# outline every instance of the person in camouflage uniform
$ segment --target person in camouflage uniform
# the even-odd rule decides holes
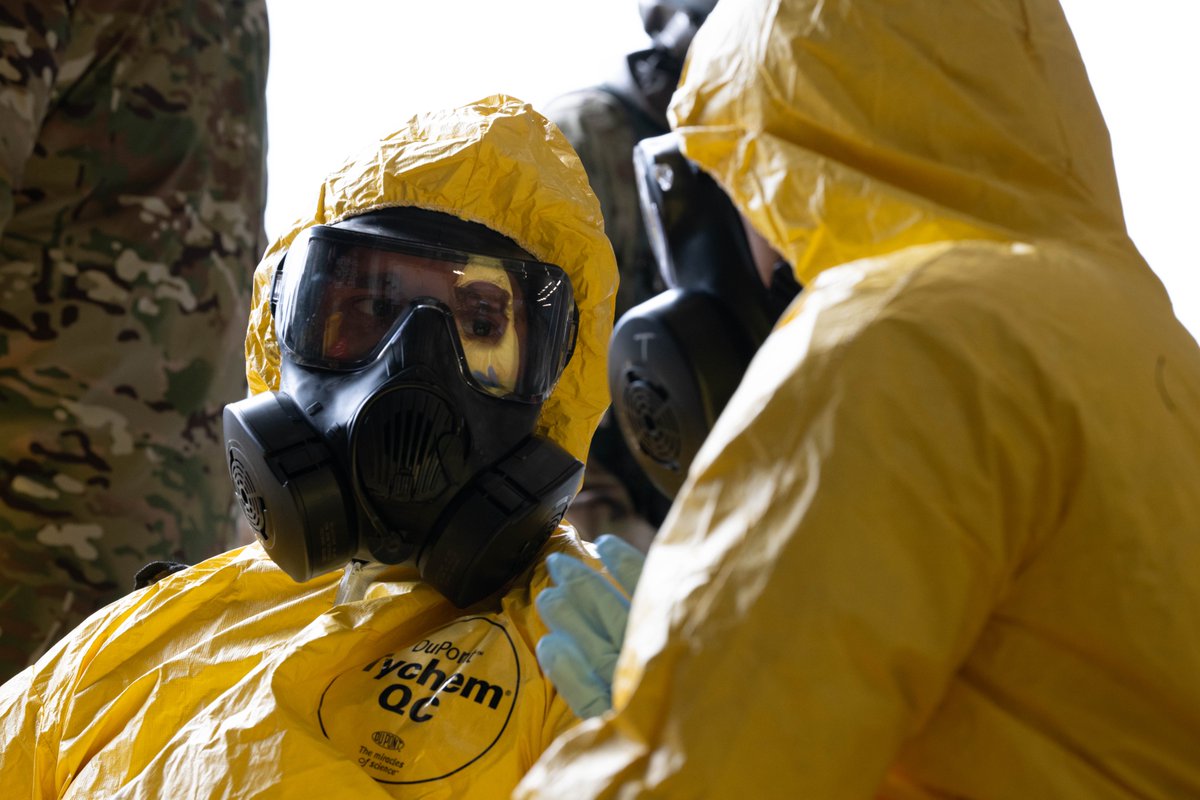
[[[242,347],[253,269],[264,248],[265,115],[268,33],[265,0],[0,0],[0,393],[0,682],[17,672],[93,611],[130,590],[138,567],[158,559],[194,562],[233,544],[232,500],[221,434],[221,408],[245,394]]]
[[[560,128],[579,155],[601,205],[606,231],[615,251],[620,277],[615,313],[618,319],[629,309],[664,290],[642,221],[632,161],[633,147],[639,140],[670,132],[665,112],[681,74],[684,57],[694,34],[717,0],[639,0],[639,10],[652,47],[627,54],[617,75],[610,81],[566,93],[547,102],[544,113]],[[611,411],[603,419],[593,441],[582,488],[568,515],[586,540],[604,533],[614,533],[645,552],[671,504],[645,477],[626,445]]]

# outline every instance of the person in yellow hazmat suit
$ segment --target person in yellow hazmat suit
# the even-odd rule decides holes
[[[515,793],[518,798],[750,797],[857,798],[1200,798],[1200,348],[1175,318],[1165,290],[1127,236],[1105,127],[1063,12],[1054,0],[893,3],[886,0],[746,0],[719,4],[695,38],[669,115],[683,155],[715,180],[755,229],[790,264],[803,288],[761,346],[692,463],[638,582],[612,683],[612,708],[569,731],[549,749]],[[673,186],[673,171],[652,153],[649,185]]]
[[[550,552],[590,557],[562,514],[579,484],[590,437],[608,402],[603,370],[616,286],[616,264],[582,166],[560,131],[524,102],[497,95],[462,107],[416,116],[325,180],[307,217],[269,248],[256,272],[246,351],[251,396],[225,408],[225,435],[233,484],[259,541],[167,575],[96,613],[0,690],[0,783],[6,796],[37,798],[422,798],[507,797],[534,759],[576,718],[538,669],[532,646],[546,632],[530,601],[549,582],[544,559]]]

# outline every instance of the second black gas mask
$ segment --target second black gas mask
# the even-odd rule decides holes
[[[777,262],[771,286],[764,286],[756,267],[740,216],[720,186],[681,153],[674,133],[642,140],[635,148],[634,161],[645,227],[667,290],[627,311],[615,326],[609,350],[609,380],[615,414],[627,443],[646,475],[666,495],[673,498],[685,479],[690,463],[738,384],[756,351],[800,288],[786,262]]]
[[[485,227],[432,211],[404,208],[370,212],[337,224],[311,228],[290,247],[274,279],[272,306],[281,355],[281,389],[228,405],[223,416],[231,475],[243,510],[270,557],[295,580],[303,581],[356,560],[394,564],[413,560],[423,578],[461,608],[489,595],[525,568],[555,528],[579,484],[583,465],[555,443],[532,433],[542,405],[570,356],[576,331],[572,286],[561,268],[538,262],[506,238]]]

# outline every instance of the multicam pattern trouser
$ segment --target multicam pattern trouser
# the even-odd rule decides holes
[[[152,560],[196,561],[227,547],[232,535],[231,499],[220,430],[221,406],[244,395],[242,348],[252,269],[262,251],[267,24],[264,0],[46,0],[0,0],[0,681],[8,678],[98,607],[130,590],[138,568]]]

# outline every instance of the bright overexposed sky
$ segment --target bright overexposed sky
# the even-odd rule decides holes
[[[537,105],[564,91],[598,82],[617,70],[622,53],[645,45],[636,0],[345,0],[318,3],[305,0],[268,0],[271,30],[271,56],[268,88],[269,176],[266,224],[269,237],[280,235],[295,218],[311,209],[314,187],[349,156],[417,112],[460,105],[500,91]],[[1076,37],[1109,129],[1129,233],[1167,288],[1179,318],[1200,339],[1200,259],[1192,233],[1200,224],[1200,48],[1193,47],[1195,32],[1200,29],[1200,2],[1189,0],[1060,0]]]

